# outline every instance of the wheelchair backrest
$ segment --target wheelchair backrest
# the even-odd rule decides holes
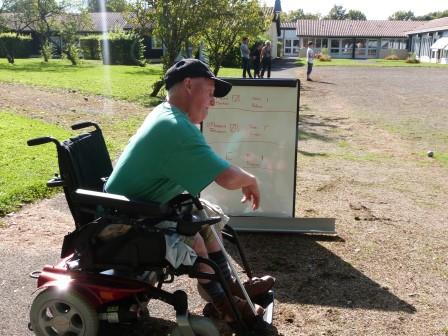
[[[62,142],[58,147],[58,160],[60,172],[63,182],[63,186],[68,205],[75,221],[76,227],[89,223],[95,218],[96,206],[81,206],[77,203],[74,193],[76,189],[85,189],[95,191],[103,191],[103,186],[105,181],[112,171],[112,163],[100,128],[95,123],[88,123],[87,126],[94,126],[95,130],[76,136]]]

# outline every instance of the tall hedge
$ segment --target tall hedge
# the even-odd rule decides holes
[[[101,47],[100,40],[102,36],[100,35],[88,35],[90,36],[85,36],[80,38],[80,47],[82,55],[84,59],[99,60],[101,59]]]
[[[28,35],[17,35],[14,33],[0,33],[0,57],[2,58],[6,57],[10,63],[14,63],[14,58],[25,58],[30,56],[32,51],[31,44],[32,38]]]
[[[108,34],[106,39],[102,38],[101,41],[101,47],[103,63],[129,65],[136,65],[145,66],[145,61],[144,54],[145,48],[142,38],[136,34],[130,33],[119,32],[117,33],[112,33]],[[108,43],[110,53],[109,62],[107,62],[107,58],[105,57],[106,43]]]

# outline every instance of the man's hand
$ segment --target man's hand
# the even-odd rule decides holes
[[[258,209],[260,200],[260,194],[258,186],[258,185],[255,181],[255,184],[243,187],[242,188],[243,197],[241,200],[242,204],[248,201],[252,202],[252,210],[254,210]]]
[[[241,188],[243,194],[243,198],[241,200],[242,203],[249,201],[252,203],[252,209],[254,210],[258,209],[260,202],[260,192],[257,180],[255,176],[236,166],[231,166],[216,177],[215,182],[223,188],[231,190],[235,190]]]

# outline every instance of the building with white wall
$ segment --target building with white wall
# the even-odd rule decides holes
[[[410,46],[410,51],[415,54],[418,59],[423,62],[430,62],[435,63],[448,64],[448,17],[437,19],[425,22],[411,31],[407,32],[411,41]]]
[[[281,23],[281,33],[279,40],[282,45],[282,56],[304,57],[308,42],[313,41],[316,52],[321,52],[325,47],[332,58],[366,59],[371,58],[383,58],[393,53],[403,59],[412,53],[422,62],[448,64],[448,17],[428,21],[403,21],[369,20],[362,21],[346,20],[299,20],[295,22]]]
[[[392,53],[397,55],[402,58],[407,57],[409,50],[409,38],[406,32],[415,28],[423,23],[420,21],[398,21],[376,20],[354,21],[356,20],[299,20],[294,23],[284,23],[281,25],[284,56],[303,56],[309,41],[314,42],[314,47],[317,52],[321,52],[324,48],[328,50],[329,55],[334,58],[368,59],[369,58],[383,58]]]

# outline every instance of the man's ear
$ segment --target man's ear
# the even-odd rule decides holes
[[[192,81],[190,77],[188,77],[183,80],[183,84],[185,89],[188,93],[191,93],[192,87]]]

